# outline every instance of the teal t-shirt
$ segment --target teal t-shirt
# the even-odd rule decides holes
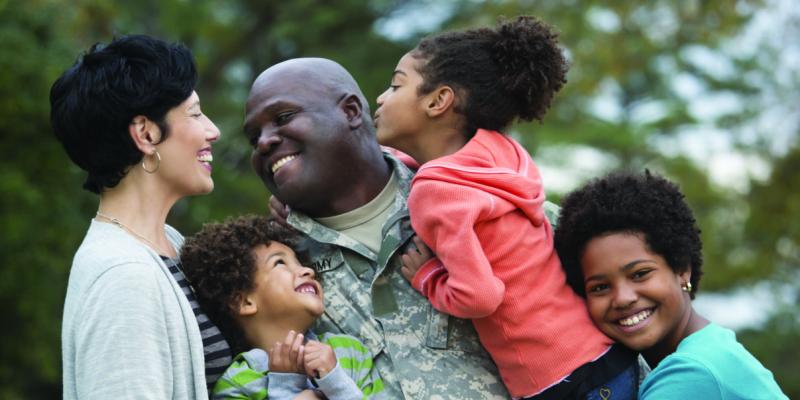
[[[789,399],[779,387],[771,373],[737,341],[733,331],[711,323],[705,327],[685,338],[678,346],[676,351],[661,361],[657,367],[645,378],[639,392],[639,399],[701,399],[705,400],[724,399]]]

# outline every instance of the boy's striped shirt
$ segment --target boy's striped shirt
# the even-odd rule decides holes
[[[190,285],[182,271],[180,261],[177,259],[162,257],[174,279],[182,289],[188,300],[197,319],[200,330],[203,343],[206,374],[206,381],[210,394],[217,381],[223,373],[232,362],[232,354],[229,345],[221,333],[218,327],[212,322],[202,310]]]
[[[358,339],[348,335],[325,334],[320,341],[331,346],[336,354],[338,366],[344,372],[336,376],[332,370],[324,379],[312,380],[304,375],[289,373],[271,373],[268,369],[268,354],[263,350],[257,348],[237,355],[231,365],[218,381],[213,391],[213,399],[227,399],[232,398],[258,400],[269,399],[270,377],[281,380],[279,389],[282,393],[272,393],[273,397],[282,397],[286,394],[295,394],[305,389],[313,389],[320,390],[330,398],[330,393],[325,393],[330,386],[341,386],[346,382],[324,382],[332,378],[340,381],[351,380],[356,385],[347,393],[352,397],[354,393],[360,391],[360,397],[364,399],[379,399],[384,388],[382,380],[373,365],[372,354]],[[309,338],[315,340],[313,333],[309,333]],[[276,382],[272,382],[272,388],[276,388]],[[330,390],[339,390],[338,387]]]

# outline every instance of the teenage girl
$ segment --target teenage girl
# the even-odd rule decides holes
[[[515,141],[501,132],[515,119],[542,120],[556,92],[563,86],[568,66],[551,28],[533,17],[522,17],[487,28],[445,33],[426,38],[400,60],[392,76],[390,87],[379,97],[375,120],[379,142],[406,152],[422,164],[415,177],[408,201],[412,225],[419,237],[438,257],[426,259],[428,249],[421,243],[404,257],[403,274],[437,309],[457,317],[472,319],[482,343],[498,366],[503,381],[513,398],[636,398],[636,354],[617,346],[594,326],[581,299],[568,286],[553,244],[553,231],[543,209],[545,198],[540,175],[530,155]]]
[[[787,399],[770,372],[736,340],[735,332],[711,322],[698,313],[692,305],[702,274],[702,244],[696,220],[683,195],[676,184],[647,171],[643,174],[615,173],[592,181],[566,196],[563,200],[555,242],[570,284],[577,293],[586,298],[590,317],[605,334],[631,349],[639,352],[653,369],[641,385],[638,399]]]

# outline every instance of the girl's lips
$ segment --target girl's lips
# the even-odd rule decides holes
[[[656,308],[648,308],[623,318],[617,319],[615,322],[616,327],[623,332],[628,333],[634,332],[647,326],[651,321]]]

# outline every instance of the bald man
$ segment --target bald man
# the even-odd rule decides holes
[[[406,201],[413,173],[393,156],[382,151],[376,140],[367,102],[353,77],[336,62],[317,58],[301,58],[280,63],[266,70],[254,81],[246,106],[244,131],[253,148],[252,166],[270,192],[290,208],[286,222],[307,237],[307,250],[325,292],[325,313],[318,321],[315,331],[350,334],[362,340],[375,356],[374,363],[385,383],[387,398],[430,399],[485,399],[508,398],[495,366],[480,344],[471,322],[440,313],[402,277],[400,256],[413,236]]]

